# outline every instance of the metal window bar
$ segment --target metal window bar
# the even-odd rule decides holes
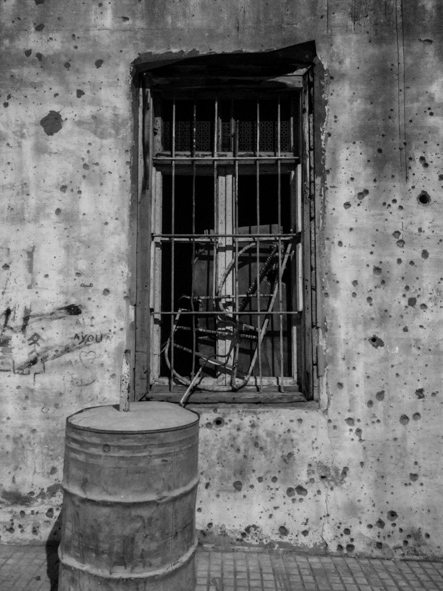
[[[259,180],[260,176],[259,169],[260,164],[258,158],[256,161],[256,206],[257,228],[257,232],[260,233],[260,185]],[[262,371],[262,346],[261,341],[259,338],[257,342],[258,352],[259,380],[259,390],[261,393],[263,380]],[[259,275],[259,265],[256,266],[257,274],[256,279],[258,286],[257,306],[257,310],[259,313],[257,319],[257,327],[261,325],[261,317],[260,313],[261,309]],[[257,132],[256,155],[259,156],[260,150],[260,104],[258,99],[257,102]],[[258,239],[257,242],[256,254],[258,262],[260,250]]]
[[[172,201],[171,206],[171,226],[172,236],[174,236],[175,230],[175,162],[172,162],[172,182],[171,197]],[[174,362],[174,352],[175,348],[174,346],[175,330],[173,322],[173,316],[171,316],[170,321],[171,322],[170,331],[172,344],[171,349],[171,366],[169,380],[169,388],[172,392],[174,384],[173,376]],[[171,244],[171,310],[174,310],[174,280],[175,258],[175,248],[174,237],[172,237]],[[174,97],[173,101],[172,112],[172,156],[175,157],[176,123],[176,102]]]
[[[271,158],[260,153],[261,132],[260,101],[256,100],[255,134],[255,153],[256,215],[257,233],[244,234],[237,231],[239,223],[239,168],[241,161],[239,154],[239,119],[235,117],[234,100],[230,100],[230,141],[233,154],[234,172],[233,178],[225,177],[224,193],[221,192],[218,164],[223,163],[224,158],[218,155],[218,148],[222,141],[219,117],[218,100],[214,101],[213,139],[212,160],[213,165],[214,217],[214,237],[196,235],[196,222],[198,215],[196,200],[196,184],[197,170],[196,166],[197,106],[194,100],[192,107],[191,157],[176,156],[176,132],[177,118],[176,99],[172,100],[171,158],[169,158],[171,169],[171,234],[154,232],[152,237],[155,242],[171,245],[171,291],[170,310],[152,310],[153,315],[170,316],[170,365],[169,378],[171,391],[174,384],[175,369],[174,348],[187,349],[175,341],[175,334],[179,326],[173,319],[179,315],[192,315],[192,328],[182,326],[182,330],[192,330],[192,364],[191,375],[193,381],[197,372],[201,373],[202,365],[196,373],[196,358],[202,355],[197,351],[197,315],[208,316],[217,314],[208,309],[195,311],[194,297],[190,297],[190,310],[176,310],[175,297],[175,244],[182,242],[190,242],[192,246],[192,261],[196,259],[196,245],[205,242],[213,247],[208,252],[212,252],[212,296],[205,297],[214,301],[228,300],[229,292],[234,296],[235,310],[229,309],[229,317],[239,319],[245,313],[240,307],[240,298],[256,298],[256,310],[247,310],[246,316],[257,316],[257,344],[253,359],[258,358],[258,386],[261,391],[263,382],[262,361],[262,343],[269,323],[274,326],[273,317],[279,318],[279,387],[283,388],[285,372],[284,338],[288,339],[288,329],[285,338],[283,328],[283,317],[299,316],[299,311],[288,310],[284,311],[283,304],[282,278],[288,259],[292,257],[292,245],[295,235],[293,227],[289,233],[282,234],[282,183],[281,159],[299,160],[294,156],[288,157],[281,154],[281,102],[279,96],[277,101],[276,142],[276,151]],[[261,210],[260,161],[267,161],[271,159],[277,163],[277,218],[278,234],[261,232]],[[180,161],[192,163],[192,234],[175,234],[176,207],[176,174]],[[255,244],[256,260],[255,277],[256,293],[240,294],[239,269],[240,243],[249,241]],[[271,295],[263,294],[260,288],[261,276],[260,266],[261,244],[277,242],[277,285]],[[224,279],[235,285],[225,294],[217,294],[219,278],[229,265],[229,253],[234,257],[234,263],[229,272],[234,277]],[[236,363],[239,353],[239,341],[235,345],[233,372],[231,376],[231,386],[235,389],[236,375]],[[261,297],[271,296],[272,306],[265,311],[261,310]],[[289,144],[292,149],[294,143],[293,112],[291,107]],[[224,228],[220,228],[220,206],[225,210]],[[191,283],[191,293],[195,292],[195,270],[193,265]],[[271,308],[278,296],[278,312]],[[212,364],[222,366],[227,364],[213,359]],[[225,348],[222,353],[225,357],[233,353]],[[220,245],[223,252],[223,262],[220,261]],[[234,205],[232,213],[226,210]],[[232,206],[226,202],[233,198]],[[254,371],[251,363],[249,375]],[[266,321],[260,323],[263,315]],[[226,231],[230,226],[234,231]],[[274,356],[273,367],[277,360]],[[276,343],[272,341],[272,350]],[[294,346],[288,343],[288,349]]]
[[[284,360],[283,347],[283,325],[282,308],[283,310],[282,301],[282,282],[281,259],[279,255],[278,262],[278,274],[279,310],[280,313],[279,318],[279,334],[280,356],[280,379],[279,390],[283,391]],[[277,164],[278,178],[278,186],[277,190],[278,194],[278,224],[280,231],[282,228],[281,193],[281,164],[279,160]],[[277,101],[277,156],[280,156],[281,142],[281,98],[279,94]],[[279,254],[281,251],[281,239],[278,239]]]

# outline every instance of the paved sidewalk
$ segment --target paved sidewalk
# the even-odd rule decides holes
[[[222,552],[200,548],[197,554],[197,591],[443,591],[443,562],[409,560],[399,561],[343,557],[309,556],[287,552],[242,551]],[[0,545],[0,591],[57,591],[58,560],[55,547],[33,546],[10,546]]]

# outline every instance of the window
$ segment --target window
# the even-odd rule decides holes
[[[145,315],[145,327],[138,329],[138,338],[149,342],[146,352],[145,397],[197,402],[218,401],[292,401],[312,397],[313,337],[312,296],[315,278],[313,222],[314,218],[312,172],[312,122],[310,100],[310,70],[305,68],[283,80],[245,83],[243,76],[232,84],[221,84],[218,80],[209,88],[186,77],[171,86],[171,79],[146,77],[143,86],[143,125],[145,203],[139,231],[139,264],[146,279],[139,288],[138,300],[150,309]]]

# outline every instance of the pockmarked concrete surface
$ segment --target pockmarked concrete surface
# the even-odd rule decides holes
[[[201,410],[200,477],[197,524],[205,539],[215,543],[220,539],[331,554],[397,558],[443,556],[442,486],[443,468],[442,404],[443,188],[442,134],[443,116],[443,1],[317,0],[224,0],[151,0],[78,3],[66,0],[5,0],[2,4],[2,57],[0,67],[0,161],[2,165],[0,214],[0,543],[43,543],[59,539],[65,417],[85,407],[118,403],[121,369],[125,351],[134,347],[135,291],[135,236],[137,232],[137,138],[132,63],[142,56],[169,56],[220,53],[255,52],[316,41],[314,132],[318,284],[318,350],[324,362],[316,403],[243,408],[209,405]]]

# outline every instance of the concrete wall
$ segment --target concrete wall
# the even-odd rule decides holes
[[[133,143],[130,67],[139,54],[197,50],[202,53],[240,50],[257,51],[315,40],[323,74],[317,107],[327,115],[319,134],[318,195],[323,208],[320,247],[324,302],[326,371],[319,403],[289,408],[205,408],[201,418],[201,474],[197,519],[204,540],[291,545],[307,550],[385,555],[442,556],[443,526],[440,518],[442,473],[441,392],[442,273],[441,248],[443,166],[440,147],[443,109],[443,4],[437,0],[316,0],[222,2],[215,0],[69,2],[65,0],[7,0],[2,4],[1,125],[2,184],[0,246],[1,333],[0,342],[0,542],[40,542],[57,537],[65,417],[83,406],[117,402],[122,355],[133,335],[132,279],[131,154]]]

